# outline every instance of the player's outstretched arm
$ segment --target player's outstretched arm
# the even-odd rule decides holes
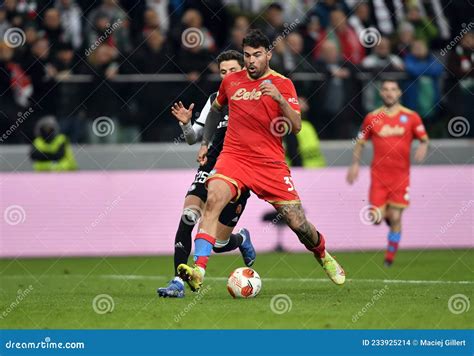
[[[203,166],[207,161],[207,156],[208,146],[217,129],[219,123],[221,119],[221,111],[218,106],[213,104],[207,116],[206,121],[203,132],[203,135],[201,143],[201,147],[198,154],[197,161]]]
[[[174,103],[171,109],[172,114],[179,122],[181,128],[183,132],[184,137],[186,141],[189,145],[195,144],[200,138],[202,133],[202,128],[199,124],[192,125],[191,123],[192,111],[194,107],[194,103],[191,104],[188,109],[185,108],[181,101],[178,103]]]
[[[349,168],[346,179],[349,184],[353,184],[357,179],[359,174],[360,164],[361,155],[364,147],[364,142],[362,141],[358,141],[355,146],[353,151],[352,162]]]

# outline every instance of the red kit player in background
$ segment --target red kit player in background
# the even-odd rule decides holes
[[[207,118],[202,145],[198,158],[201,164],[205,164],[208,145],[218,123],[219,113],[223,106],[229,104],[229,121],[223,149],[212,172],[207,179],[208,197],[198,233],[195,238],[195,266],[191,267],[184,264],[177,267],[182,279],[187,281],[192,290],[198,290],[201,286],[210,254],[218,236],[218,218],[223,208],[231,201],[238,199],[243,192],[250,190],[260,198],[273,205],[306,248],[312,252],[331,280],[338,285],[343,284],[345,280],[344,270],[325,249],[325,240],[322,234],[307,220],[285,159],[282,143],[282,127],[297,134],[301,128],[301,119],[296,91],[291,80],[270,69],[269,64],[272,55],[268,38],[260,30],[251,30],[243,40],[244,59],[246,69],[228,75],[221,83],[217,97]]]
[[[388,236],[388,244],[385,257],[385,265],[390,266],[393,262],[401,237],[401,220],[403,211],[409,204],[409,178],[411,145],[414,139],[420,140],[420,144],[414,156],[416,162],[420,162],[425,159],[428,149],[428,137],[421,119],[417,113],[400,105],[401,91],[398,82],[391,80],[384,80],[380,91],[384,106],[368,114],[364,119],[353,154],[353,159],[347,175],[347,180],[350,185],[357,179],[359,172],[359,166],[362,150],[366,141],[371,139],[373,144],[374,156],[371,166],[371,181],[369,197],[372,211],[372,220],[374,224],[379,224],[384,217],[390,228]]]

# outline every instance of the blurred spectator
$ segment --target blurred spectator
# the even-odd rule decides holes
[[[286,46],[285,41],[281,38],[274,41],[273,40],[272,47],[273,45],[272,53],[272,57],[270,63],[271,68],[276,71],[280,73],[284,73],[286,72],[284,66],[284,54],[286,50]]]
[[[365,56],[365,50],[360,41],[357,35],[347,22],[347,18],[343,11],[339,10],[333,10],[330,15],[331,25],[323,32],[321,41],[324,42],[329,40],[335,43],[340,49],[344,60],[349,61],[354,64],[359,64]],[[319,53],[319,49],[316,49],[315,55],[317,59]]]
[[[135,51],[130,59],[131,65],[125,69],[127,72],[134,73],[154,74],[174,72],[176,71],[171,60],[167,55],[167,50],[165,47],[165,39],[162,33],[158,30],[153,30],[148,33],[144,44]]]
[[[86,127],[85,114],[82,109],[80,96],[78,94],[80,91],[80,84],[76,83],[63,82],[59,82],[57,89],[58,94],[57,101],[57,115],[61,131],[65,133],[70,139],[72,143],[84,142],[85,138],[85,131]],[[69,78],[72,74],[76,74],[78,66],[78,61],[75,55],[72,45],[68,43],[63,43],[58,46],[56,55],[53,63],[57,71],[56,79],[61,80]]]
[[[405,3],[410,2],[410,0],[373,0],[368,2],[371,9],[371,13],[375,24],[377,29],[380,30],[381,34],[388,36],[393,34],[399,26],[399,25],[405,18]]]
[[[377,27],[371,16],[371,12],[369,4],[366,2],[358,2],[353,10],[353,14],[350,16],[348,21],[350,26],[355,30],[358,37],[361,32],[365,29],[373,27],[373,28]]]
[[[250,23],[246,16],[237,16],[234,21],[231,31],[231,35],[230,42],[226,47],[227,50],[235,50],[241,52],[242,50],[242,41],[249,29]]]
[[[437,112],[437,107],[440,97],[440,84],[439,80],[443,72],[443,67],[436,57],[430,53],[426,44],[423,40],[417,40],[412,43],[411,52],[405,58],[405,68],[409,78],[406,89],[405,87],[403,102],[406,106],[418,112],[422,118],[429,121]]]
[[[56,50],[59,43],[64,41],[64,35],[63,30],[61,24],[60,14],[58,10],[54,8],[49,8],[51,9],[46,10],[44,14],[43,26],[41,31],[39,32],[39,36],[48,40],[50,47],[50,52],[54,55]]]
[[[203,20],[200,12],[194,9],[190,9],[185,12],[182,21],[182,30],[177,39],[175,36],[175,41],[179,40],[179,49],[177,53],[178,59],[178,64],[181,71],[187,74],[190,81],[194,81],[198,80],[201,74],[207,70],[208,66],[212,61],[211,54],[216,52],[216,45],[213,37],[209,31],[203,25]]]
[[[159,24],[159,28],[163,34],[167,33],[169,29],[169,20],[170,20],[168,12],[169,0],[146,0],[146,4],[147,8],[155,13],[157,18],[157,23]],[[146,19],[145,22],[146,25]]]
[[[5,7],[0,5],[0,38],[3,39],[4,37],[5,32],[11,27],[11,25],[8,21],[7,16],[7,12]]]
[[[311,16],[303,29],[302,34],[304,42],[304,52],[305,56],[310,55],[314,57],[313,51],[319,48],[319,45],[323,35],[323,32],[321,28],[319,20],[317,16]]]
[[[90,12],[88,19],[88,48],[97,41],[105,37],[108,45],[117,48],[121,53],[125,53],[131,50],[132,45],[128,28],[128,20],[127,15],[120,7],[117,0],[102,0],[102,4],[98,7]]]
[[[447,66],[450,77],[445,90],[449,94],[447,102],[450,107],[450,112],[455,116],[462,116],[471,121],[471,128],[474,117],[474,106],[472,102],[472,94],[474,91],[474,32],[472,31],[464,35],[459,43],[455,48],[451,48],[448,55]],[[470,137],[474,137],[474,128],[469,131]]]
[[[271,43],[280,35],[281,35],[284,29],[283,8],[280,4],[275,2],[270,4],[265,10],[263,14],[263,18],[264,20],[262,26],[262,30],[269,39]]]
[[[22,26],[24,21],[23,14],[17,9],[18,1],[16,0],[6,0],[2,3],[6,10],[6,17],[9,23],[14,27],[20,27]]]
[[[49,172],[72,171],[77,170],[77,163],[74,157],[72,148],[66,135],[61,134],[58,123],[53,116],[46,116],[39,120],[35,128],[35,135],[30,152],[30,157],[33,162],[33,167],[36,172]]]
[[[321,137],[333,138],[336,137],[349,137],[351,131],[350,124],[345,125],[348,118],[347,111],[348,104],[351,104],[352,95],[349,82],[352,75],[353,69],[349,62],[343,60],[335,42],[328,40],[322,43],[320,55],[319,59],[315,62],[316,71],[327,75],[327,78],[319,88],[316,94],[317,98],[318,116],[313,123]]]
[[[336,10],[340,10],[345,14],[349,14],[349,9],[344,0],[320,0],[314,8],[311,14],[317,16],[319,19],[321,27],[326,30],[331,24],[333,27],[337,27],[338,23],[334,24],[331,19],[331,13]]]
[[[28,79],[19,65],[13,61],[13,49],[3,42],[0,42],[0,130],[2,136],[14,124],[17,117],[17,113],[27,104],[28,94],[31,94],[31,86]],[[21,141],[23,137],[21,137],[20,130],[15,128],[10,134],[7,141],[0,140],[3,143],[16,143]]]
[[[419,6],[410,6],[407,12],[407,20],[414,26],[415,30],[415,37],[418,39],[423,41],[429,46],[434,39],[438,36],[438,31],[435,25],[427,18],[422,16]]]
[[[312,72],[315,70],[310,62],[311,57],[305,58],[303,54],[303,49],[304,43],[303,38],[300,33],[296,32],[291,32],[286,38],[286,49],[283,54],[283,63],[284,73],[303,72]]]
[[[294,167],[297,166],[308,168],[314,168],[326,166],[325,158],[321,151],[319,138],[317,133],[310,121],[308,121],[307,114],[308,116],[309,106],[305,97],[297,97],[300,105],[302,120],[302,125],[301,130],[298,135],[292,134],[285,136],[286,159],[289,164]]]
[[[22,64],[23,68],[28,76],[30,77],[33,87],[33,93],[31,97],[31,104],[33,105],[36,117],[50,115],[55,115],[57,106],[56,99],[57,92],[54,78],[57,73],[56,69],[52,63],[50,56],[50,46],[49,41],[45,38],[38,38],[33,44],[31,50],[31,56],[27,57]],[[30,130],[27,135],[31,137],[32,131]]]
[[[59,11],[60,16],[61,24],[64,31],[64,41],[72,44],[73,48],[77,50],[81,47],[83,39],[82,38],[82,13],[80,8],[74,0],[56,0],[55,8]]]
[[[382,37],[379,44],[375,46],[372,54],[364,58],[360,66],[366,71],[374,73],[375,77],[382,72],[395,72],[404,70],[404,64],[402,59],[398,56],[391,53],[391,47],[390,40],[386,37]],[[364,86],[363,97],[364,111],[369,112],[382,105],[382,102],[379,94],[381,82],[380,80],[371,80],[368,84]]]
[[[151,31],[156,30],[160,30],[161,28],[159,17],[156,12],[152,9],[147,9],[144,14],[144,24],[142,33],[144,38],[146,38],[147,34]]]
[[[396,51],[400,57],[404,58],[409,52],[412,44],[415,39],[415,28],[411,23],[407,22],[402,22],[398,30],[398,36],[396,40]]]

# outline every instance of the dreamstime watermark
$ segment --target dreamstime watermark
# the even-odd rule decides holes
[[[5,133],[3,133],[0,137],[0,143],[2,143],[6,140],[7,140],[9,136],[11,136],[16,129],[27,119],[34,111],[32,107],[28,108],[25,112],[18,112],[16,121],[7,129]]]
[[[373,27],[369,27],[364,29],[359,33],[359,41],[363,47],[368,48],[372,48],[380,44],[381,40],[381,34],[377,28]]]
[[[361,222],[365,225],[373,225],[378,222],[382,221],[382,211],[377,207],[373,205],[365,205],[359,212],[359,217]]]
[[[38,341],[34,342],[30,341],[26,342],[24,341],[20,342],[16,342],[12,340],[8,340],[5,344],[5,349],[17,349],[21,350],[28,349],[48,349],[46,350],[53,349],[85,349],[85,342],[53,342],[49,336],[45,337],[44,341]]]
[[[115,305],[114,299],[110,295],[106,294],[100,294],[96,296],[95,296],[92,302],[92,307],[95,313],[102,315],[102,314],[111,313],[113,312]]]
[[[199,301],[212,289],[210,286],[206,286],[206,287],[200,290],[194,297],[192,301],[188,303],[188,304],[184,309],[174,316],[174,320],[176,323],[180,322],[182,318],[186,316],[186,314],[190,312]]]
[[[284,206],[283,206],[280,212],[264,227],[263,231],[264,233],[268,233],[271,227],[275,226],[275,225],[279,224],[280,221],[284,219],[286,215],[290,210],[290,209]]]
[[[184,47],[192,49],[193,48],[201,47],[204,43],[204,35],[202,31],[198,28],[194,27],[191,27],[184,30],[181,36],[181,41]]]
[[[106,218],[109,214],[117,205],[121,200],[122,199],[120,195],[118,197],[114,199],[111,203],[106,206],[105,210],[100,213],[97,217],[90,225],[85,228],[84,232],[87,234],[98,225],[102,222],[104,218]]]
[[[292,307],[292,301],[290,297],[288,295],[284,294],[279,294],[273,296],[270,302],[270,308],[273,313],[280,315],[291,311]]]
[[[300,22],[300,19],[296,19],[290,24],[285,23],[284,26],[285,27],[281,34],[276,37],[274,41],[270,44],[269,51],[273,50],[278,44],[280,42],[286,38],[290,33],[294,31],[294,30]]]
[[[470,200],[465,204],[461,207],[461,208],[447,223],[443,225],[440,229],[441,234],[445,233],[456,223],[458,219],[464,215],[472,206],[474,204],[474,200]]]
[[[4,220],[7,224],[12,226],[24,223],[26,219],[26,213],[23,207],[19,205],[10,205],[5,209],[4,214]]]
[[[271,121],[270,126],[270,130],[272,134],[273,135],[277,137],[282,137],[292,132],[292,123],[290,119],[285,117],[276,117]]]
[[[371,119],[369,124],[361,129],[358,133],[357,137],[352,139],[352,144],[355,145],[366,137],[367,133],[372,130],[375,126],[375,125],[379,123],[381,119],[380,114],[378,114],[378,115]]]
[[[5,310],[0,314],[0,320],[2,320],[8,316],[11,312],[15,310],[18,306],[31,292],[34,289],[32,285],[30,285],[24,290],[19,289],[17,292],[17,296],[15,300],[7,306]]]
[[[6,30],[3,37],[3,40],[7,47],[11,48],[15,48],[23,46],[25,44],[26,38],[25,32],[20,28],[16,27],[13,27]]]
[[[96,41],[93,42],[90,47],[86,49],[85,54],[87,56],[88,56],[111,36],[115,30],[119,29],[122,23],[122,19],[119,19],[111,25],[109,23],[109,25],[102,35],[97,38]]]
[[[383,297],[383,295],[387,292],[389,288],[386,284],[382,289],[373,291],[373,295],[370,300],[370,301],[365,304],[357,313],[352,316],[352,322],[355,323],[363,316],[367,313],[367,311],[371,309],[379,299]]]
[[[451,136],[457,138],[467,135],[470,131],[470,126],[469,122],[466,118],[459,116],[453,118],[449,120],[448,125],[448,131]]]
[[[463,28],[457,36],[452,39],[446,47],[442,49],[440,53],[442,57],[443,56],[444,56],[460,42],[462,38],[474,28],[474,22],[470,22],[467,26],[464,22],[462,25]]]
[[[450,312],[457,315],[469,311],[470,307],[470,301],[468,297],[466,295],[462,294],[455,294],[450,297],[448,301],[448,308]]]
[[[92,131],[96,136],[100,137],[104,137],[112,134],[115,130],[115,126],[114,122],[111,118],[104,116],[95,119],[92,124]]]

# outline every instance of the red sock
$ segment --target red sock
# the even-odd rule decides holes
[[[308,250],[312,251],[315,257],[318,258],[324,258],[325,256],[325,241],[324,236],[320,233],[318,232],[320,240],[318,246],[308,249]]]
[[[395,242],[389,241],[387,249],[385,256],[385,260],[391,262],[393,262],[394,258],[398,249],[399,242]]]

